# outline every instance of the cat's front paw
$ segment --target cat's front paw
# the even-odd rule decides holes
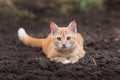
[[[50,60],[56,62],[62,62],[60,63],[66,64],[70,63],[70,61],[63,57],[55,57]]]
[[[74,56],[74,57],[69,58],[70,63],[76,63],[79,59],[79,57],[78,56]]]
[[[65,60],[61,63],[66,64],[70,63],[70,61],[66,59],[67,60]]]

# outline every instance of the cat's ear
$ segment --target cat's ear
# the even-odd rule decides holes
[[[74,19],[68,26],[67,28],[73,32],[73,33],[77,33],[76,22]]]
[[[51,33],[51,34],[55,34],[56,32],[59,28],[55,23],[51,21],[50,25]]]

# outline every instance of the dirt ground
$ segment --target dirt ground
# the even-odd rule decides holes
[[[110,13],[109,12],[101,13],[82,14],[82,13],[78,15],[70,17],[56,17],[58,18],[43,16],[44,17],[40,17],[36,20],[34,20],[27,18],[20,18],[14,15],[2,16],[0,16],[0,80],[120,80],[120,12],[114,12],[114,11]],[[49,61],[43,53],[40,48],[36,48],[28,47],[24,45],[18,40],[17,31],[20,27],[24,27],[28,34],[35,37],[45,37],[50,33],[49,24],[52,19],[55,22],[60,26],[67,26],[74,18],[77,22],[78,32],[80,32],[83,36],[85,40],[84,46],[86,53],[85,57],[79,60],[77,63],[64,65],[61,63],[54,63]]]

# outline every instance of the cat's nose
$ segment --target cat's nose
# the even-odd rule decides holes
[[[63,47],[66,47],[66,44],[62,44]]]

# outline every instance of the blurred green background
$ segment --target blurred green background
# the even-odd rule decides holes
[[[46,15],[52,15],[56,16],[67,15],[78,14],[82,12],[83,13],[89,13],[93,11],[101,11],[99,12],[109,11],[120,7],[118,6],[120,2],[120,0],[0,0],[0,17],[1,15],[5,15],[12,14],[17,15],[21,17],[25,17],[36,18],[36,16],[45,14]]]

